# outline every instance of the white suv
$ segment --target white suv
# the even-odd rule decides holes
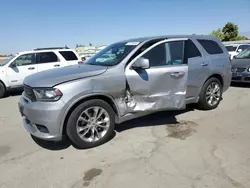
[[[229,44],[225,45],[225,46],[229,53],[231,59],[233,59],[233,57],[237,55],[246,49],[250,47],[250,44]]]
[[[0,99],[5,95],[6,91],[11,90],[17,88],[23,88],[23,82],[24,78],[32,74],[50,69],[52,69],[77,64],[82,61],[78,54],[74,50],[66,48],[41,48],[31,51],[21,52],[10,58],[3,63],[0,63]]]

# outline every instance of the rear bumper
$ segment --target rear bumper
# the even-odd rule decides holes
[[[62,139],[61,118],[61,111],[64,105],[64,103],[60,100],[56,102],[32,102],[23,95],[22,95],[18,103],[20,113],[22,117],[23,121],[24,128],[31,134],[36,137],[44,140],[57,141],[63,140]]]

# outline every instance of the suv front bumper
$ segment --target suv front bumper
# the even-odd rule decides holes
[[[61,115],[63,107],[64,107],[64,103],[60,100],[56,102],[33,102],[26,97],[25,98],[24,93],[23,93],[18,103],[20,113],[23,119],[23,123],[25,128],[29,133],[38,138],[45,140],[54,141],[58,141],[62,140],[62,134],[61,119],[62,115]]]

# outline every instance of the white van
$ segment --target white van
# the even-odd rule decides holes
[[[231,59],[233,59],[234,56],[237,55],[246,49],[250,47],[250,44],[229,44],[225,45],[225,46],[229,53]]]
[[[18,53],[14,56],[11,57],[2,63],[0,63],[0,99],[5,95],[6,91],[11,90],[17,88],[21,88],[23,85],[23,81],[25,77],[35,73],[47,70],[56,68],[63,67],[70,65],[78,64],[81,60],[79,56],[74,50],[66,48],[39,48],[32,51],[27,51]]]

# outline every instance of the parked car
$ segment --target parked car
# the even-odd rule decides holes
[[[71,49],[59,48],[41,48],[31,51],[21,52],[11,57],[4,62],[0,64],[0,99],[5,95],[6,91],[18,88],[23,88],[23,82],[25,77],[35,73],[51,69],[77,64],[81,60],[79,56],[75,51]]]
[[[63,135],[67,135],[79,148],[89,148],[105,143],[112,135],[115,123],[119,123],[154,112],[166,110],[179,110],[187,108],[185,104],[196,103],[205,110],[215,109],[219,104],[223,93],[229,88],[231,80],[231,64],[227,50],[217,37],[208,36],[186,35],[184,36],[164,36],[133,39],[112,44],[88,60],[84,64],[38,73],[28,77],[24,81],[25,89],[19,102],[19,109],[24,121],[24,126],[33,137],[44,140],[57,141],[62,139]],[[97,61],[99,57],[111,53],[115,57],[103,62]]]
[[[241,53],[234,57],[234,59],[232,61],[232,82],[246,82],[250,83],[250,48],[248,48]]]
[[[229,45],[225,45],[230,55],[230,58],[233,59],[235,55],[236,56],[237,55],[246,49],[250,47],[250,44],[229,44],[231,45],[227,44]]]

